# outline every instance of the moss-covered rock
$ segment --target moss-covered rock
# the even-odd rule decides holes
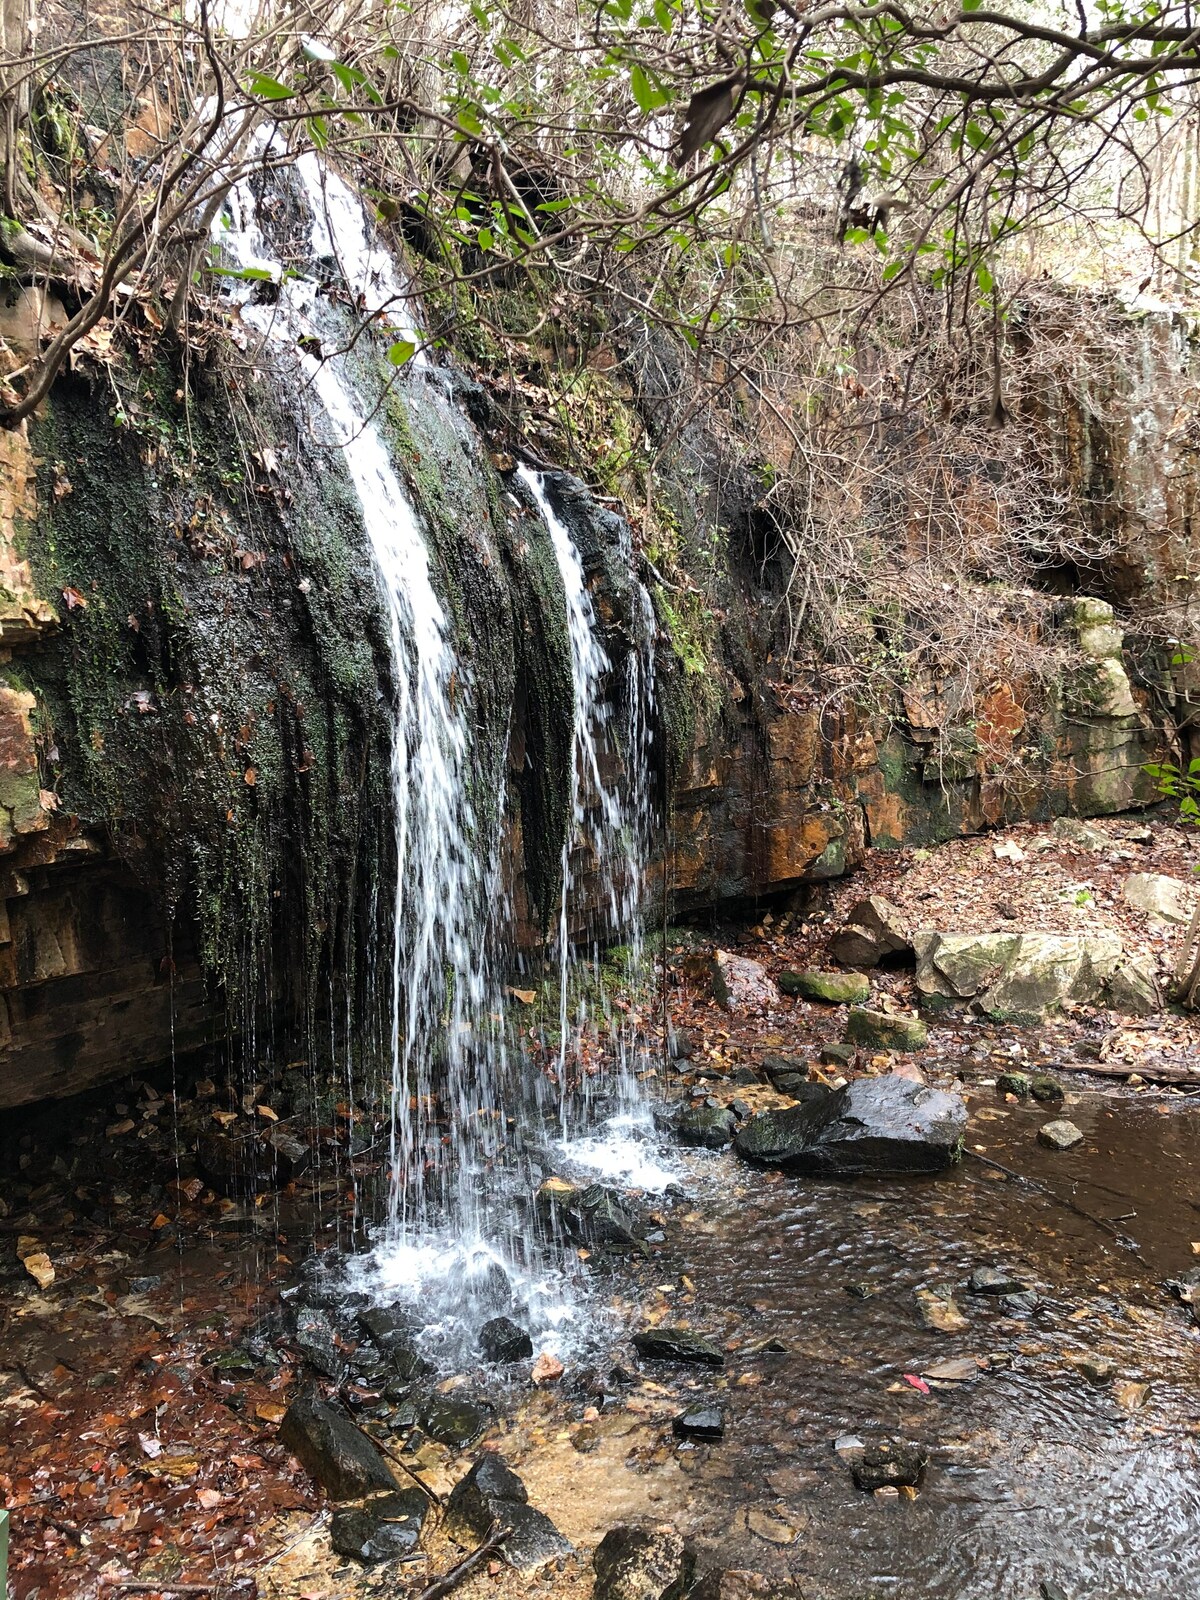
[[[834,1004],[854,1004],[866,1001],[870,995],[870,980],[862,973],[806,971],[783,971],[777,975],[778,986],[783,994]]]
[[[928,1038],[926,1025],[917,1018],[856,1007],[850,1011],[847,1021],[846,1040],[868,1049],[893,1050],[909,1052],[923,1050]]]

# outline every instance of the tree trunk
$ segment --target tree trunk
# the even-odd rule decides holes
[[[32,94],[32,75],[28,59],[33,39],[34,0],[0,0],[0,59],[13,64],[0,68],[0,169],[3,173],[5,211],[10,217],[16,213],[16,177],[18,162],[18,132],[29,112]]]

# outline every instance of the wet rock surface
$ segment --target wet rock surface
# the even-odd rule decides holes
[[[480,1331],[479,1342],[484,1358],[492,1363],[509,1364],[533,1357],[533,1343],[528,1333],[508,1317],[497,1317],[484,1324]]]
[[[639,1355],[645,1360],[696,1364],[717,1367],[725,1365],[725,1356],[713,1342],[690,1330],[665,1326],[633,1335],[632,1342]]]
[[[861,1490],[872,1491],[887,1487],[911,1487],[918,1483],[928,1463],[929,1455],[925,1446],[906,1440],[890,1440],[869,1443],[851,1459],[851,1470],[855,1482]]]
[[[377,1490],[396,1490],[395,1479],[378,1449],[358,1428],[343,1408],[335,1403],[304,1395],[291,1404],[279,1428],[279,1440],[298,1458],[305,1469],[333,1500],[357,1500]]]
[[[696,1401],[674,1419],[672,1425],[673,1431],[679,1438],[715,1441],[724,1437],[725,1419],[723,1409],[715,1401]]]
[[[809,1105],[789,1110],[763,1111],[745,1123],[735,1142],[735,1150],[746,1160],[815,1176],[845,1177],[876,1173],[935,1172],[949,1167],[957,1158],[966,1126],[966,1107],[957,1096],[892,1075],[876,1079],[861,1079]]]
[[[418,1546],[429,1508],[429,1500],[416,1488],[378,1497],[358,1505],[345,1507],[334,1512],[330,1522],[330,1537],[333,1548],[338,1554],[369,1564],[399,1559],[412,1553]]]
[[[523,1573],[532,1573],[573,1553],[573,1548],[547,1516],[528,1503],[528,1493],[519,1476],[497,1455],[485,1454],[455,1486],[446,1503],[444,1521],[447,1534],[466,1546],[481,1542],[496,1525],[509,1531],[500,1551],[505,1563]]]
[[[684,1538],[670,1526],[624,1526],[610,1529],[594,1552],[593,1563],[596,1576],[594,1600],[683,1600],[693,1573],[693,1558]]]
[[[685,1108],[675,1121],[675,1134],[682,1145],[718,1150],[727,1147],[732,1141],[736,1130],[737,1120],[732,1111],[719,1106],[702,1106]]]
[[[927,1027],[920,1019],[866,1008],[852,1008],[848,1016],[846,1027],[846,1041],[870,1050],[895,1050],[909,1052],[923,1050],[928,1040]]]

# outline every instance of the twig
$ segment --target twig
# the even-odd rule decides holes
[[[466,1579],[485,1558],[498,1548],[508,1537],[511,1530],[497,1522],[492,1527],[484,1541],[472,1552],[417,1594],[413,1600],[440,1600]]]
[[[1140,1260],[1145,1260],[1135,1242],[1116,1228],[1106,1219],[1085,1209],[1069,1198],[1058,1193],[1038,1181],[978,1152],[968,1149],[963,1152],[973,1160],[1002,1173],[1011,1179],[1032,1189],[1091,1223]]]
[[[165,1579],[153,1580],[107,1578],[103,1579],[107,1586],[129,1592],[172,1594],[216,1594],[225,1587],[249,1581],[245,1578],[215,1578],[209,1582],[182,1582]]]
[[[362,1436],[394,1464],[439,1508],[443,1505],[440,1496],[409,1467],[384,1443],[365,1430],[355,1419],[351,1418],[353,1425]]]
[[[1111,1062],[1079,1061],[1055,1062],[1044,1070],[1088,1073],[1108,1077],[1123,1077],[1138,1076],[1149,1082],[1158,1082],[1166,1084],[1193,1084],[1200,1089],[1200,1072],[1183,1067],[1120,1064]]]

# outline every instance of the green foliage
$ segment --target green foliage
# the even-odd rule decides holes
[[[1148,764],[1143,769],[1156,783],[1160,793],[1179,802],[1179,817],[1182,822],[1200,827],[1200,758],[1193,758],[1185,771],[1171,763]]]

